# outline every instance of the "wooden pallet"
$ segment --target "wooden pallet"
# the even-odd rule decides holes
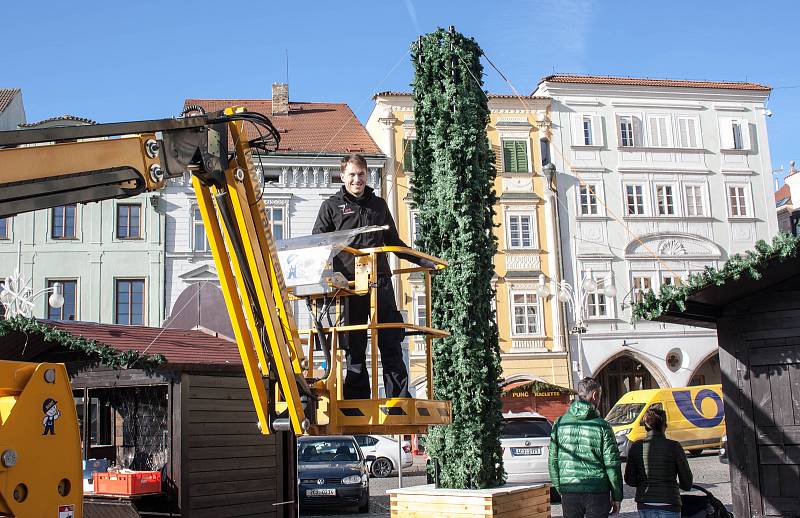
[[[477,490],[438,489],[430,485],[386,491],[390,496],[391,518],[406,518],[451,517],[455,518],[478,517],[522,518],[550,518],[550,490],[547,484],[528,485],[510,484],[498,488]]]

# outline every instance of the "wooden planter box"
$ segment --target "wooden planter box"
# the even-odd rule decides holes
[[[498,488],[478,490],[438,489],[431,485],[389,490],[391,518],[405,517],[410,518],[447,517],[460,518],[473,517],[532,518],[550,518],[550,490],[547,484],[526,485],[516,484],[508,484]]]

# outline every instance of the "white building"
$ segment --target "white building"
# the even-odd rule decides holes
[[[277,153],[265,155],[254,152],[253,162],[266,184],[263,194],[274,236],[278,239],[310,235],[321,203],[341,188],[340,161],[345,154],[362,153],[368,161],[369,183],[380,194],[381,174],[385,159],[380,150],[346,104],[326,103],[288,102],[288,85],[277,84],[273,86],[273,99],[187,99],[184,107],[199,106],[207,112],[219,111],[232,106],[239,106],[268,116],[280,132],[281,140]],[[169,317],[165,327],[202,327],[232,337],[230,325],[221,295],[216,271],[188,173],[184,178],[171,181],[164,193],[167,208],[165,294]],[[304,309],[299,307],[298,324],[302,329],[310,327]],[[249,139],[258,136],[252,126],[246,127]],[[198,301],[198,289],[202,291]]]
[[[719,266],[732,254],[750,249],[758,239],[770,239],[777,231],[764,105],[771,88],[759,84],[554,75],[543,78],[534,94],[552,97],[552,153],[558,188],[563,269],[568,283],[580,285],[587,276],[617,287],[614,299],[599,292],[587,294],[581,312],[586,333],[570,337],[574,376],[591,375],[599,378],[606,388],[604,406],[611,404],[625,391],[654,386],[678,386],[720,382],[715,332],[648,321],[631,323],[631,305],[647,289],[659,290],[662,285],[675,283],[708,266]]]

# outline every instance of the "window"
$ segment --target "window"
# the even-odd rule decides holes
[[[658,215],[665,216],[670,216],[675,215],[675,208],[674,191],[672,185],[656,185],[656,194],[658,211]]]
[[[587,296],[587,302],[586,313],[588,318],[599,318],[608,316],[608,309],[605,295],[601,293],[589,293]]]
[[[73,392],[81,438],[83,442],[85,432],[84,413],[88,410],[89,433],[90,447],[113,446],[114,421],[110,402],[111,398],[110,390],[103,389],[99,390],[81,390]],[[86,396],[88,392],[89,409],[85,409]]]
[[[198,252],[204,252],[210,249],[200,209],[195,206],[193,210],[193,233],[192,250]]]
[[[627,215],[644,215],[644,205],[643,186],[639,184],[630,184],[625,186],[626,196]]]
[[[414,172],[413,159],[413,152],[415,144],[415,139],[403,139],[402,143],[403,145],[403,160],[402,167],[403,171],[408,172]]]
[[[720,144],[721,149],[730,150],[746,150],[750,148],[749,124],[746,120],[734,118],[719,118]]]
[[[750,215],[747,204],[746,187],[744,186],[729,186],[728,189],[730,216],[735,217],[745,217]]]
[[[731,126],[733,143],[733,149],[742,150],[743,146],[742,123],[738,121],[733,121]]]
[[[48,280],[47,285],[48,288],[54,288],[56,283],[60,283],[62,287],[62,292],[64,299],[64,305],[60,308],[55,308],[50,306],[47,298],[45,299],[47,318],[51,320],[76,320],[76,313],[77,301],[76,297],[77,287],[77,280]]]
[[[265,209],[267,216],[269,220],[273,236],[275,240],[281,240],[289,237],[285,231],[286,226],[285,217],[285,208],[281,206],[267,206]]]
[[[412,247],[414,247],[419,234],[419,230],[418,211],[413,209],[410,213],[410,240]]]
[[[581,215],[598,215],[599,213],[597,190],[597,184],[584,184],[580,186],[580,211]]]
[[[633,300],[636,302],[642,302],[644,295],[647,291],[652,290],[652,278],[649,276],[633,276]]]
[[[115,324],[130,325],[143,325],[144,321],[144,279],[117,279],[116,284],[115,315]]]
[[[602,117],[598,115],[574,113],[571,115],[572,131],[572,146],[603,146]]]
[[[367,447],[376,445],[379,441],[375,437],[363,435],[356,435],[355,437],[357,444],[361,447]]]
[[[699,123],[697,119],[690,117],[677,117],[678,137],[678,146],[682,148],[698,148],[699,146],[698,129]]]
[[[427,326],[426,297],[424,291],[420,292],[414,292],[414,324],[422,326]]]
[[[583,135],[583,139],[584,145],[589,146],[593,145],[592,132],[592,121],[591,116],[586,116],[586,115],[582,117]]]
[[[551,163],[550,143],[547,139],[543,138],[540,141],[540,149],[542,162],[542,166],[547,165]]]
[[[675,275],[671,273],[662,274],[661,281],[662,286],[668,285],[666,286],[677,286],[683,284],[683,279],[679,276]]]
[[[513,334],[516,335],[538,335],[540,331],[539,314],[540,316],[538,296],[532,292],[517,292],[512,294]]]
[[[619,116],[620,142],[621,147],[631,147],[635,146],[633,116]]]
[[[648,119],[650,142],[650,146],[655,147],[670,147],[670,130],[669,117],[665,115],[658,115],[656,116],[650,116]]]
[[[0,240],[6,240],[10,239],[10,235],[11,217],[6,217],[4,218],[0,218]]]
[[[705,210],[704,212],[703,188],[699,185],[686,185],[684,187],[686,202],[686,216],[705,216]]]
[[[133,239],[141,237],[140,220],[141,205],[137,204],[119,204],[117,207],[117,239]]]
[[[529,172],[527,152],[527,140],[503,140],[504,172]]]
[[[74,203],[69,205],[54,207],[51,213],[51,233],[52,239],[74,239],[76,236],[75,230],[76,208]]]
[[[508,248],[531,248],[535,245],[534,224],[534,214],[510,214],[508,217]]]

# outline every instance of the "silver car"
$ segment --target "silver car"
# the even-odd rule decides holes
[[[505,425],[501,438],[501,444],[503,452],[503,462],[507,475],[507,482],[534,483],[540,483],[549,482],[548,460],[550,439],[552,424],[543,416],[534,412],[525,412],[521,413],[503,413]]]

